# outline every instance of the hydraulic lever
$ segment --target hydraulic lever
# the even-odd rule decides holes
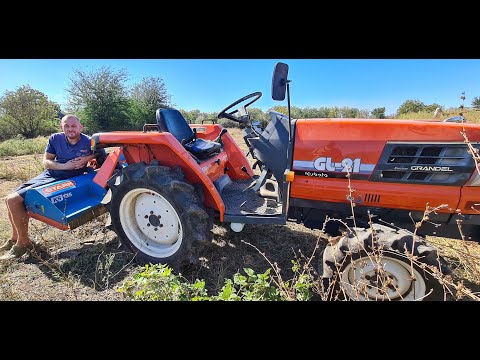
[[[221,144],[222,148],[223,147],[223,143],[222,139],[221,139],[223,135],[227,132],[227,129],[225,128],[223,128],[218,136],[214,141]]]

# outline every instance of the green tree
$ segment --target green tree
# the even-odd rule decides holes
[[[247,109],[250,115],[251,120],[260,122],[261,126],[264,127],[267,125],[270,120],[270,116],[262,110],[259,108],[252,107],[254,108],[249,108]]]
[[[20,134],[27,138],[32,138],[43,135],[47,135],[57,130],[58,119],[56,121],[57,114],[60,109],[58,104],[49,100],[47,96],[40,91],[33,89],[28,85],[23,85],[15,91],[6,91],[0,99],[0,126],[1,138],[5,139],[11,137],[16,134]]]
[[[402,104],[401,104],[397,111],[397,115],[404,114],[411,112],[417,112],[425,110],[426,106],[424,103],[418,100],[407,100]]]
[[[330,112],[328,107],[318,107],[320,108],[315,108],[315,114],[311,117],[318,118],[325,118],[329,117],[329,114]]]
[[[277,105],[273,107],[268,111],[273,111],[286,115],[288,115],[288,110],[287,106],[279,105]]]
[[[440,105],[436,103],[432,103],[434,104],[426,105],[425,104],[425,108],[422,110],[427,111],[433,113],[434,113],[437,108],[438,108],[443,111],[443,107]]]
[[[74,69],[69,86],[66,90],[69,95],[68,100],[68,105],[69,109],[77,114],[86,128],[85,132],[90,132],[133,129],[133,125],[130,120],[131,109],[128,94],[128,90],[125,83],[128,79],[128,74],[125,69],[115,71],[107,67],[103,67],[96,71],[88,72],[78,69]]]
[[[196,109],[190,111],[186,111],[186,110],[181,109],[179,110],[187,121],[187,122],[192,123],[192,124],[197,123],[197,119],[199,119],[201,114],[200,110]]]
[[[155,114],[157,109],[162,108],[169,108],[173,106],[170,100],[170,96],[167,91],[164,81],[158,77],[148,77],[143,79],[139,84],[135,84],[131,92],[131,119],[132,127],[139,129],[146,123],[156,123]]]
[[[471,104],[473,108],[478,109],[480,109],[480,97],[474,97]]]
[[[357,108],[345,107],[343,107],[339,109],[341,114],[343,115],[343,118],[367,118],[368,116],[369,111],[367,110],[361,110]]]
[[[307,108],[299,108],[295,111],[296,113],[297,118],[312,118],[315,116],[311,116],[315,114],[315,108],[309,107],[305,107]]]
[[[288,116],[288,107],[283,105],[277,105],[269,109],[267,113],[271,111],[274,111]],[[303,113],[303,109],[293,106],[292,106],[290,110],[290,114],[292,118],[302,118]]]
[[[205,112],[199,112],[198,116],[196,117],[195,122],[191,122],[194,123],[201,124],[203,120],[204,123],[212,124],[214,120],[216,122],[214,123],[219,123],[219,120],[217,116],[219,114],[215,112],[209,112],[211,113]]]
[[[386,108],[384,107],[380,107],[382,108],[374,108],[371,113],[371,117],[375,119],[385,119],[385,114]]]
[[[299,118],[313,119],[314,118],[324,118],[328,116],[328,110],[325,111],[326,108],[319,108],[307,107],[302,109]]]

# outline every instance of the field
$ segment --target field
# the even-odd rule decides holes
[[[30,220],[30,236],[42,244],[42,252],[25,256],[19,260],[0,263],[0,300],[123,300],[123,295],[116,290],[140,268],[132,262],[132,254],[119,249],[115,233],[105,228],[108,215],[104,215],[72,231],[61,231],[35,220]],[[311,230],[295,223],[289,223],[285,226],[261,225],[247,225],[241,233],[233,233],[227,225],[215,223],[213,240],[198,253],[200,262],[185,269],[182,274],[188,280],[204,279],[209,294],[216,294],[224,284],[224,280],[245,268],[251,268],[257,273],[263,273],[270,267],[270,263],[279,265],[284,281],[292,277],[292,260],[298,257],[315,257],[312,263],[315,268],[320,254],[329,238],[319,230]],[[430,241],[438,246],[440,251],[454,270],[454,279],[457,284],[461,282],[474,293],[480,291],[480,247],[478,243],[432,237]],[[41,171],[40,155],[20,155],[0,158],[0,197],[4,197],[24,181]],[[8,220],[4,201],[0,205],[0,240],[8,239],[10,235]],[[245,150],[240,131],[236,129],[228,129],[240,146]]]

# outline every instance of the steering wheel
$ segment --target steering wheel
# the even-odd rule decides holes
[[[246,108],[250,105],[256,101],[262,96],[262,92],[255,92],[245,96],[231,104],[222,110],[218,115],[218,119],[225,118],[241,123],[246,123],[248,120],[248,112],[246,112]],[[242,106],[231,112],[226,112],[237,105],[250,99],[251,98],[255,98],[246,104]],[[234,114],[238,113],[241,108],[239,116],[234,116]]]

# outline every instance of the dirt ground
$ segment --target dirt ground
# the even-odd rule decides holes
[[[122,295],[117,292],[118,287],[139,267],[133,263],[133,255],[119,248],[115,233],[106,229],[105,225],[109,214],[105,214],[91,222],[69,231],[62,231],[35,220],[30,220],[30,234],[33,239],[43,245],[38,253],[23,256],[20,260],[0,263],[0,300],[123,300]],[[213,240],[202,249],[198,255],[202,261],[183,270],[182,275],[189,280],[204,279],[209,294],[216,294],[223,285],[226,278],[233,278],[234,274],[247,267],[254,269],[257,273],[266,271],[271,266],[259,252],[263,252],[272,264],[277,263],[282,270],[282,276],[286,281],[291,275],[291,260],[298,256],[315,256],[314,264],[318,260],[320,252],[327,243],[327,238],[321,231],[308,229],[296,223],[289,223],[285,226],[265,225],[247,225],[241,233],[235,233],[226,225],[215,223],[213,231]],[[11,174],[0,179],[0,195],[2,199],[19,185],[26,166],[30,173],[40,170],[38,156],[23,156],[21,157],[0,159],[0,171],[5,174]],[[9,223],[3,200],[0,204],[0,237],[2,241],[10,237]],[[228,129],[244,150],[246,150],[238,129]],[[478,285],[470,281],[464,272],[458,272],[459,276],[464,278],[465,284],[474,288]],[[451,263],[460,268],[458,260],[452,254]],[[473,244],[475,251],[479,251],[477,244]]]
[[[105,224],[109,215],[105,214],[89,223],[85,224],[74,230],[62,231],[33,219],[30,220],[30,232],[31,238],[42,244],[41,252],[35,254],[25,255],[19,260],[0,263],[0,300],[121,300],[123,296],[115,290],[139,267],[132,262],[132,254],[119,248],[115,232],[105,229]],[[272,263],[278,263],[287,280],[291,265],[291,260],[302,254],[309,256],[320,251],[314,247],[323,234],[318,230],[309,230],[295,223],[290,223],[286,226],[254,225],[246,226],[241,233],[235,233],[226,225],[215,223],[213,230],[213,240],[199,251],[200,263],[183,270],[182,275],[189,280],[204,279],[209,294],[216,294],[224,284],[224,279],[229,278],[246,267],[252,268],[257,272],[265,272],[270,266],[263,256],[253,247],[244,242],[250,243],[264,253]],[[0,197],[3,198],[22,183],[22,178],[28,178],[41,171],[39,156],[28,155],[0,159],[0,170],[4,175],[0,182]],[[0,237],[2,241],[10,237],[10,226],[8,221],[5,203],[1,201],[0,206]],[[240,145],[244,148],[239,129],[229,129]],[[324,237],[320,242],[320,250],[326,243]]]
[[[105,229],[108,213],[74,230],[62,231],[51,227],[36,220],[30,220],[30,231],[31,237],[42,244],[42,249],[38,254],[26,255],[22,259],[0,263],[0,300],[121,300],[121,295],[115,291],[138,267],[132,261],[132,254],[117,248],[118,244],[115,232]],[[224,278],[230,278],[245,267],[253,268],[257,273],[266,271],[270,266],[257,250],[242,241],[249,242],[267,255],[272,263],[278,263],[283,270],[288,270],[291,266],[290,260],[301,254],[310,256],[315,250],[315,244],[322,235],[320,231],[306,229],[300,225],[292,223],[285,226],[248,226],[240,233],[234,233],[229,227],[219,224],[214,225],[212,242],[204,247],[199,254],[201,262],[184,270],[183,274],[188,280],[205,279],[210,294],[216,294],[224,283]],[[18,185],[13,182],[2,182],[0,186],[3,195]],[[0,207],[2,230],[6,225],[6,210],[3,201]],[[325,239],[319,243],[325,246]]]

